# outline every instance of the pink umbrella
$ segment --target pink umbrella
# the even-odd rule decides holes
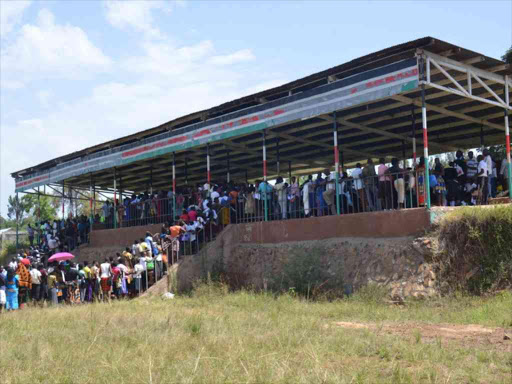
[[[24,258],[21,260],[21,264],[22,263],[27,266],[30,265],[30,260],[26,258]]]
[[[71,253],[61,252],[63,253],[58,253],[54,255],[48,259],[48,262],[57,262],[61,261],[70,260],[74,258],[74,255],[70,254]]]

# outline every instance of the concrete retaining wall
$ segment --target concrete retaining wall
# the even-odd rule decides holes
[[[146,232],[149,232],[153,234],[161,231],[161,224],[154,224],[147,226],[129,227],[125,228],[101,230],[93,230],[91,233],[91,247],[113,247],[118,246],[122,249],[127,246],[131,246],[135,240],[138,240],[145,237]]]
[[[328,239],[353,237],[362,238],[385,238],[415,236],[424,232],[430,226],[430,218],[427,210],[419,208],[403,210],[320,217],[312,217],[307,219],[251,223],[239,225],[241,243],[261,243],[272,244],[297,241],[311,241]]]

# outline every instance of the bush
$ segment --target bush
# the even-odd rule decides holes
[[[283,268],[282,284],[281,289],[309,298],[316,298],[322,296],[326,296],[330,298],[343,296],[343,273],[340,267],[330,267],[324,259],[326,252],[325,248],[320,247],[308,250],[296,248],[291,253],[286,263]]]
[[[494,291],[511,285],[512,281],[512,206],[498,206],[494,207],[462,208],[446,216],[441,222],[439,228],[440,253],[437,262],[441,269],[442,277],[455,288],[464,290],[476,294]]]
[[[5,242],[2,244],[2,248],[0,254],[0,265],[5,264],[9,255],[15,255],[19,252],[17,251],[22,249],[29,248],[29,243],[21,242],[19,242],[17,250],[15,242]]]

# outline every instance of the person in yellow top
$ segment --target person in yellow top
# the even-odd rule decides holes
[[[58,303],[58,285],[56,273],[55,271],[48,275],[47,282],[50,293],[51,301],[53,305],[57,305]]]
[[[124,257],[126,264],[130,269],[133,269],[133,256],[131,252],[129,247],[127,247],[126,246],[125,251],[122,252],[122,256]]]
[[[147,244],[142,238],[139,244],[139,251],[143,257],[149,256],[150,254],[149,246]]]
[[[84,261],[84,265],[83,269],[85,282],[86,287],[85,300],[92,303],[93,280],[92,277],[92,272],[88,264],[89,264],[88,261]]]

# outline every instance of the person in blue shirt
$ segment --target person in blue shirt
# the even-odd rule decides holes
[[[260,193],[260,198],[262,202],[262,209],[264,209],[264,205],[265,198],[267,201],[267,208],[268,216],[271,217],[272,215],[272,203],[273,187],[267,181],[263,181],[259,183],[258,190]]]

